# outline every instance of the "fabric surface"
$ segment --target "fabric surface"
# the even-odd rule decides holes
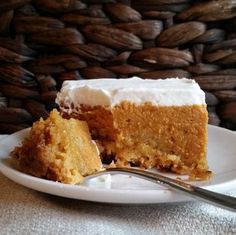
[[[8,179],[0,173],[0,234],[7,235],[14,234],[83,234],[99,234],[113,234],[117,235],[130,234],[174,234],[189,235],[194,234],[198,235],[205,234],[228,234],[236,234],[236,213],[231,212],[199,202],[194,202],[162,204],[139,206],[127,206],[92,203],[49,195],[29,189],[15,183]],[[229,194],[236,196],[236,191]]]

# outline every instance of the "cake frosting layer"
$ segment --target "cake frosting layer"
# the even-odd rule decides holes
[[[200,105],[205,103],[205,94],[194,80],[184,78],[180,79],[178,78],[160,79],[156,80],[150,79],[143,79],[136,77],[123,79],[97,79],[87,80],[65,81],[60,92],[59,92],[55,101],[61,106],[62,102],[64,106],[71,108],[72,102],[74,107],[81,105],[95,106],[99,105],[107,107],[112,107],[126,100],[133,103],[138,104],[149,102],[155,105],[166,106]]]

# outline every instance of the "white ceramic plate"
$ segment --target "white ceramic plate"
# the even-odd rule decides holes
[[[9,136],[0,142],[0,171],[10,179],[29,188],[54,195],[77,199],[97,202],[131,204],[147,204],[152,203],[175,202],[186,201],[191,199],[178,193],[153,183],[140,179],[123,175],[113,175],[109,178],[102,177],[87,181],[82,185],[68,185],[38,178],[25,174],[17,170],[9,157],[10,151],[16,146],[20,144],[23,139],[27,134],[29,130],[23,130]],[[214,177],[210,181],[198,182],[192,182],[207,189],[219,192],[228,192],[236,190],[236,134],[231,131],[222,128],[211,126],[209,126],[208,160],[210,168],[214,173]],[[175,178],[178,175],[172,174],[164,174]]]

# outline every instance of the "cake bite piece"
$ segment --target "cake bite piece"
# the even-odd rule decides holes
[[[53,110],[50,114],[49,118],[45,120],[42,119],[34,123],[27,138],[23,142],[21,147],[17,147],[13,150],[12,155],[14,157],[18,160],[20,170],[31,175],[51,180],[69,184],[74,184],[82,182],[84,177],[102,169],[102,164],[99,156],[97,147],[91,139],[88,127],[86,122],[77,120],[72,118],[68,120],[61,117],[57,110]]]
[[[206,155],[207,141],[207,129],[208,117],[205,100],[205,94],[194,80],[188,79],[161,79],[155,80],[135,78],[125,79],[102,79],[90,80],[68,81],[64,82],[60,93],[58,93],[56,101],[59,104],[62,115],[67,118],[74,118],[87,121],[92,136],[100,146],[102,156],[108,156],[113,159],[117,166],[126,166],[133,165],[146,168],[154,168],[171,171],[176,173],[189,175],[191,179],[207,179],[211,173],[208,170]]]

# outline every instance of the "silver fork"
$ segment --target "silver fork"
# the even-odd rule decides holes
[[[226,195],[218,193],[198,187],[187,183],[183,181],[170,178],[157,173],[154,173],[134,168],[127,168],[123,167],[121,168],[117,167],[115,168],[108,168],[102,171],[98,172],[86,177],[88,179],[94,178],[101,175],[108,174],[123,174],[135,176],[159,184],[164,185],[179,192],[183,193],[188,196],[201,200],[205,202],[231,211],[236,212],[236,198]]]

